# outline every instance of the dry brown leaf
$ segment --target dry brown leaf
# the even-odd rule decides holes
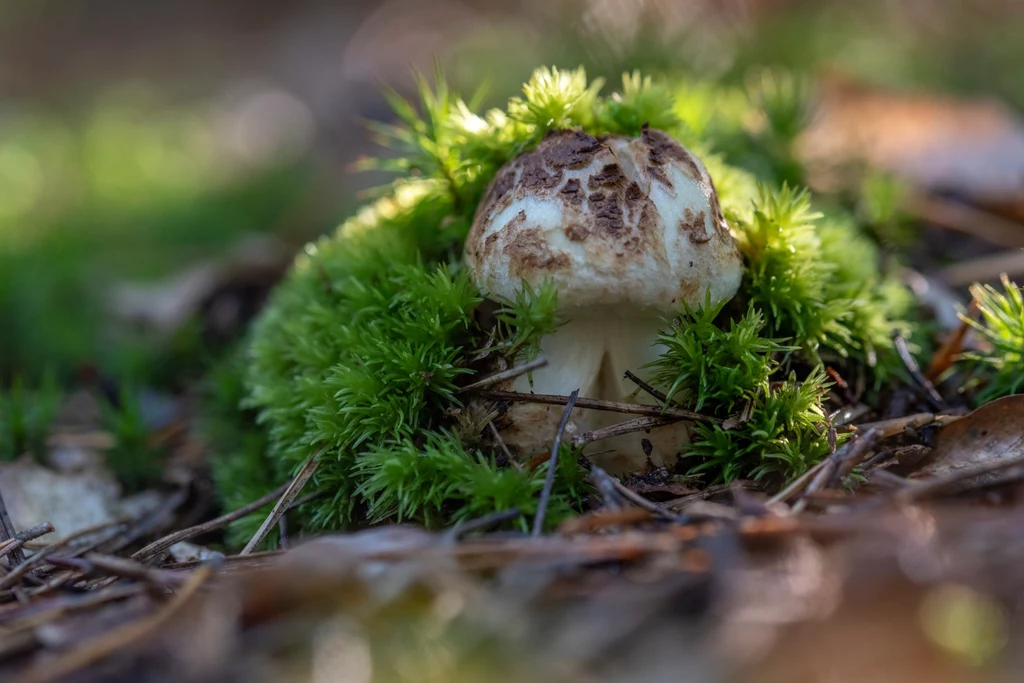
[[[946,425],[940,429],[935,447],[927,463],[917,474],[938,477],[943,477],[998,461],[1008,461],[1024,457],[1024,394],[1002,398],[988,403],[961,419]],[[974,482],[981,483],[1001,477],[1003,473],[996,472],[973,478]]]
[[[819,168],[859,161],[897,175],[919,189],[935,192],[951,191],[982,201],[996,203],[1014,202],[1024,196],[1024,122],[1008,107],[998,100],[960,100],[932,95],[911,95],[876,90],[835,77],[825,83],[814,121],[799,141],[799,154],[809,163]]]

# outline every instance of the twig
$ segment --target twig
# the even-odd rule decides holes
[[[663,405],[667,405],[670,402],[667,396],[653,387],[648,383],[641,379],[632,372],[628,370],[625,373],[625,377],[637,385],[641,389],[653,397],[661,401]]]
[[[570,535],[594,532],[604,528],[631,525],[652,520],[652,514],[646,510],[635,507],[622,508],[603,508],[566,520],[559,528],[559,534]]]
[[[12,538],[0,544],[0,558],[4,557],[12,553],[16,550],[21,548],[26,542],[33,540],[54,531],[53,525],[48,522],[44,523],[18,533]]]
[[[32,527],[23,531],[19,532],[14,536],[14,540],[25,543],[55,531],[54,526],[49,521]]]
[[[662,506],[641,496],[641,495],[630,489],[617,479],[612,477],[612,485],[616,492],[638,507],[656,516],[670,520],[679,523],[684,523],[686,518],[673,512]]]
[[[580,408],[598,410],[628,414],[644,415],[655,417],[673,417],[686,420],[721,423],[721,419],[709,416],[696,412],[675,407],[663,407],[586,398],[580,398],[575,401],[575,407]],[[566,405],[569,397],[557,395],[525,393],[491,390],[479,392],[483,396],[497,400],[555,405]]]
[[[313,500],[320,498],[326,495],[327,491],[318,491],[312,492],[301,497],[292,502],[286,512],[290,512]]]
[[[156,569],[129,559],[95,553],[90,553],[81,558],[54,556],[47,558],[47,562],[55,566],[72,569],[85,576],[96,576],[122,578],[141,581],[161,587],[178,586],[185,582],[187,577],[180,573]]]
[[[880,433],[879,439],[885,439],[903,433],[908,429],[915,429],[933,424],[941,427],[961,419],[962,415],[956,415],[925,413],[920,413],[892,419],[860,424],[855,426],[858,431],[864,432],[877,429]]]
[[[513,455],[504,440],[495,426],[493,420],[488,422],[488,426],[492,434],[493,438],[506,458],[507,462],[516,469],[521,471],[523,467]]]
[[[839,467],[827,483],[830,486],[834,486],[853,471],[853,469],[860,465],[871,456],[880,439],[880,430],[867,430],[854,442],[849,442],[844,447],[849,446],[849,450],[843,455],[838,458]]]
[[[287,521],[287,515],[285,514],[278,519],[278,536],[279,534],[278,548],[282,550],[287,550],[289,547],[289,543]]]
[[[466,534],[481,530],[487,529],[518,518],[524,514],[517,508],[514,507],[506,510],[494,512],[478,518],[458,523],[451,528],[448,533],[452,539],[457,539]]]
[[[794,495],[803,490],[814,477],[824,468],[829,460],[825,459],[813,466],[794,480],[768,501],[766,505],[770,505],[784,502]]]
[[[895,499],[898,503],[905,504],[943,491],[978,476],[1018,466],[1024,464],[1024,454],[1013,458],[992,460],[973,467],[959,470],[944,476],[938,477],[913,484],[903,489],[895,494]]]
[[[568,397],[553,442],[544,484],[534,520],[532,535],[539,536],[542,531],[550,498],[552,493],[557,465],[558,454],[565,429],[574,406],[578,398],[579,389],[575,389]]]
[[[261,526],[239,554],[243,556],[251,553],[253,549],[259,545],[295,499],[318,468],[320,449],[310,455],[300,471],[286,488],[270,513]]]
[[[85,642],[80,646],[53,660],[45,660],[28,672],[22,680],[26,683],[47,683],[61,679],[103,659],[116,652],[127,648],[149,636],[172,617],[193,597],[214,571],[214,567],[209,564],[202,566],[193,573],[181,590],[158,611],[149,617],[116,628],[98,637]]]
[[[549,363],[545,357],[539,357],[534,360],[518,366],[516,366],[481,379],[475,382],[461,388],[457,391],[461,393],[473,391],[498,383],[515,378],[527,373],[545,366]]]
[[[1,490],[0,493],[0,541],[16,541],[17,534],[12,521],[8,513]],[[25,557],[20,545],[16,545],[11,548],[9,552],[11,559],[12,566],[19,565],[24,562]]]
[[[4,613],[5,638],[9,638],[12,633],[22,630],[36,628],[68,614],[109,602],[135,596],[149,589],[147,585],[141,584],[126,584],[80,594],[67,594],[58,596],[48,600],[31,603],[16,611]]]
[[[868,406],[863,404],[859,404],[854,406],[840,409],[835,411],[828,416],[835,428],[843,427],[857,419],[861,418],[872,409]]]
[[[907,342],[904,337],[897,335],[894,339],[894,345],[904,365],[915,381],[924,391],[926,397],[934,409],[941,410],[946,407],[945,402],[932,383],[925,377],[916,361],[911,353]]]
[[[115,537],[96,545],[98,551],[108,554],[112,554],[142,538],[163,528],[165,521],[171,518],[173,513],[188,499],[189,491],[187,486],[180,487],[156,510],[152,514],[130,523],[125,529],[123,535]]]
[[[940,199],[934,196],[926,197],[918,195],[911,197],[906,207],[921,218],[936,225],[980,238],[1001,246],[1015,248],[1024,246],[1024,234],[1019,223],[955,201]]]
[[[794,514],[802,512],[807,506],[807,496],[818,492],[831,482],[834,476],[840,472],[840,466],[844,465],[850,469],[865,458],[879,441],[880,430],[870,430],[861,436],[849,442],[822,462],[822,466],[818,468],[813,479],[804,492],[803,497],[793,505],[792,510]]]
[[[285,483],[274,491],[239,509],[198,525],[174,532],[148,545],[131,555],[132,559],[142,562],[148,561],[152,557],[166,550],[176,543],[217,530],[255,511],[280,498],[291,483]]]
[[[686,507],[695,502],[707,500],[716,495],[728,492],[735,486],[739,486],[749,489],[755,489],[755,485],[750,482],[737,481],[731,484],[711,485],[701,491],[667,501],[661,504],[663,508],[674,511],[681,511]]]
[[[570,442],[575,447],[629,433],[648,430],[652,428],[679,422],[683,418],[673,417],[640,417],[599,429],[581,433],[573,436]]]
[[[953,286],[962,286],[981,281],[994,280],[1004,273],[1011,277],[1017,277],[1024,273],[1024,253],[1019,249],[1014,249],[957,263],[946,267],[940,271],[939,276],[944,283]]]
[[[98,525],[80,530],[66,537],[58,543],[42,549],[11,570],[8,574],[0,578],[0,590],[6,589],[17,584],[34,567],[48,557],[69,546],[74,542],[93,534],[99,533],[104,531],[111,532],[115,535],[120,533],[129,524],[123,519]],[[96,544],[106,542],[111,538],[101,538],[101,540],[92,542]],[[84,552],[87,550],[79,547],[74,553]]]
[[[607,474],[603,469],[587,460],[589,476],[588,477],[596,489],[604,504],[604,509],[619,510],[625,508],[621,495],[616,488],[617,479]]]
[[[909,481],[905,478],[892,473],[885,469],[881,468],[874,468],[869,471],[866,476],[868,483],[901,489],[911,485]]]
[[[934,355],[925,373],[926,377],[935,382],[956,360],[962,350],[966,336],[970,328],[969,319],[974,319],[978,314],[978,302],[972,299],[967,311],[954,331],[948,335]]]

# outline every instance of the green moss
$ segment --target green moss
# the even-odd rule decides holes
[[[324,493],[301,521],[306,528],[333,528],[370,520],[403,519],[439,526],[510,507],[533,511],[544,470],[512,467],[500,454],[479,448],[481,423],[461,403],[457,384],[470,379],[473,352],[485,346],[513,362],[531,355],[539,338],[557,326],[552,287],[525,292],[498,312],[496,328],[481,330],[473,313],[481,300],[461,262],[461,244],[484,189],[504,162],[536,143],[549,129],[578,127],[596,135],[612,132],[635,135],[650,121],[691,145],[706,162],[748,264],[739,300],[747,311],[733,321],[722,307],[682,312],[681,323],[667,324],[662,339],[669,351],[655,365],[655,380],[683,404],[727,416],[749,404],[749,419],[735,430],[700,426],[685,465],[714,479],[799,473],[828,451],[822,400],[828,388],[818,355],[821,348],[869,370],[888,349],[898,307],[889,303],[895,284],[879,275],[877,252],[853,222],[819,215],[805,191],[765,184],[763,173],[731,164],[717,150],[728,145],[738,128],[716,137],[713,121],[719,93],[709,86],[690,88],[629,74],[620,92],[604,98],[581,70],[540,69],[506,109],[479,113],[438,78],[432,89],[422,80],[420,107],[391,95],[400,123],[375,129],[400,155],[375,165],[397,172],[400,178],[376,201],[327,237],[308,247],[255,326],[248,355],[246,407],[256,411],[268,437],[267,460],[256,459],[242,468],[268,463],[272,482],[286,481],[316,451],[321,463],[308,489]],[[550,521],[580,508],[583,474],[568,451],[562,459]],[[793,83],[776,81],[772,92],[771,135],[780,140],[792,135],[801,91]],[[226,471],[218,478],[222,487],[243,489],[248,477]],[[780,368],[802,366],[802,381]],[[846,247],[854,248],[864,263],[851,263]]]
[[[980,403],[1000,397],[1020,393],[1024,385],[1024,294],[1019,286],[1012,282],[1004,275],[1002,279],[1002,291],[988,285],[975,285],[970,289],[980,313],[980,320],[963,317],[979,335],[986,345],[980,350],[966,355],[966,359],[973,365],[976,381],[981,386],[975,400]]]
[[[31,386],[21,377],[16,377],[8,389],[0,391],[0,461],[13,460],[27,453],[40,458],[46,453],[46,441],[62,400],[62,394],[53,373],[45,373],[38,387]]]
[[[154,446],[151,440],[151,429],[146,423],[139,392],[127,385],[122,385],[116,405],[106,402],[102,403],[102,425],[113,437],[114,445],[105,453],[107,463],[113,473],[129,492],[135,492],[159,483],[163,468],[160,449]]]
[[[795,476],[805,471],[829,452],[827,421],[821,403],[828,387],[823,369],[819,365],[801,382],[791,375],[781,382],[774,384],[765,382],[755,394],[751,404],[749,420],[730,430],[718,424],[698,424],[695,428],[696,437],[685,457],[699,461],[690,473],[706,472],[713,481],[728,481],[745,477],[757,480],[769,475],[778,475],[783,478]]]
[[[245,396],[245,356],[240,349],[235,349],[214,365],[212,370],[206,377],[202,387],[201,431],[208,449],[211,472],[220,505],[226,510],[238,509],[262,497],[279,486],[278,472],[268,454],[268,443],[265,431],[255,424],[255,413],[241,409]],[[228,546],[241,548],[252,538],[270,511],[272,503],[261,509],[231,524],[227,532]],[[273,529],[264,546],[271,547],[277,542],[277,530]]]
[[[669,400],[677,400],[698,411],[705,410],[714,415],[726,416],[734,410],[738,401],[752,399],[777,368],[774,356],[781,352],[795,350],[763,335],[765,323],[763,313],[752,305],[743,317],[726,324],[715,322],[726,302],[712,307],[709,300],[704,307],[695,311],[688,310],[657,340],[667,349],[652,365],[652,383],[666,388],[666,395]]]

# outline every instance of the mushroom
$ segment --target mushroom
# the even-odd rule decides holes
[[[466,242],[465,257],[476,284],[493,298],[513,299],[525,282],[535,286],[548,279],[556,286],[561,314],[568,322],[539,343],[549,365],[506,384],[514,391],[565,394],[579,388],[581,398],[657,402],[645,394],[630,398],[637,388],[623,376],[627,369],[644,377],[643,367],[663,352],[656,339],[666,317],[674,316],[685,305],[702,306],[708,293],[714,303],[735,295],[742,277],[742,257],[720,208],[713,182],[699,159],[666,133],[645,126],[639,138],[613,135],[597,138],[577,130],[552,131],[534,148],[501,167],[480,204]],[[669,464],[689,440],[689,424],[678,423],[595,443],[598,465],[620,472],[639,469],[649,456],[655,464]],[[501,430],[504,441],[527,456],[549,449],[562,407],[517,403],[508,409],[509,425]],[[576,409],[570,418],[574,430],[594,429],[626,419],[609,412]]]

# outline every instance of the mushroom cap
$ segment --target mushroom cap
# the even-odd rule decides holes
[[[612,135],[596,138],[578,130],[551,131],[534,149],[515,158],[500,169],[479,206],[466,243],[465,257],[478,285],[493,297],[513,299],[524,281],[534,285],[550,278],[556,285],[562,309],[617,308],[631,312],[669,313],[678,310],[683,303],[695,307],[703,304],[709,287],[713,302],[735,295],[742,277],[742,257],[721,210],[713,183],[701,161],[666,133],[645,127],[640,138]]]

